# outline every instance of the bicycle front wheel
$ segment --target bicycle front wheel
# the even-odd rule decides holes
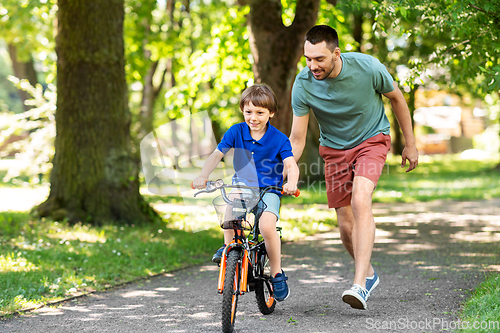
[[[258,276],[256,276],[255,289],[257,305],[261,313],[265,315],[270,314],[274,311],[276,303],[272,289],[271,280],[271,272],[269,260],[267,253],[264,251],[259,251],[258,254],[257,270]]]
[[[241,272],[241,265],[239,261],[241,257],[240,251],[232,250],[227,255],[226,268],[223,292],[222,313],[222,329],[223,333],[232,333],[234,329],[234,325],[236,316],[238,296],[239,292],[239,284]]]

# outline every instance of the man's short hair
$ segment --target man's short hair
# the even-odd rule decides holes
[[[278,105],[276,97],[272,89],[268,85],[264,84],[254,84],[244,90],[241,97],[239,107],[243,111],[245,105],[247,105],[251,102],[255,106],[264,108],[268,109],[272,113],[276,113],[278,110]]]
[[[316,25],[308,31],[304,39],[314,45],[325,41],[328,49],[333,52],[338,45],[338,35],[335,29],[329,26],[325,25]]]

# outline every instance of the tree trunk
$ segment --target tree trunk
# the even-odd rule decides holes
[[[139,116],[139,121],[141,126],[138,135],[138,141],[142,140],[147,135],[153,131],[155,116],[154,109],[157,98],[165,82],[165,76],[168,70],[164,70],[160,82],[157,87],[154,84],[154,77],[156,74],[160,64],[160,60],[151,61],[151,52],[148,48],[149,39],[147,38],[152,34],[150,24],[145,18],[144,27],[146,32],[146,36],[143,41],[144,62],[149,63],[149,67],[147,71],[143,76],[144,79],[141,106]],[[172,4],[174,0],[168,1],[167,11],[165,14],[165,19],[168,23],[170,27],[173,20]],[[168,11],[170,11],[170,22],[167,17]],[[153,11],[153,7],[148,10]],[[149,4],[149,5],[154,4],[154,2]]]
[[[159,61],[155,61],[151,63],[147,73],[144,77],[142,97],[140,113],[140,122],[141,126],[138,137],[139,141],[143,139],[147,135],[153,131],[154,113],[154,106],[157,95],[156,90],[153,83],[153,78],[158,66]],[[145,57],[145,61],[149,61],[149,56]],[[161,87],[157,88],[160,89]]]
[[[411,89],[409,93],[409,97],[407,102],[409,109],[411,119],[412,129],[414,130],[415,127],[414,120],[415,106],[416,96],[415,96],[419,86],[415,84]]]
[[[99,0],[58,0],[58,35],[56,40],[58,91],[56,119],[57,132],[49,198],[36,209],[40,216],[48,216],[57,220],[68,218],[70,222],[85,221],[95,224],[106,222],[113,222],[135,224],[151,221],[157,214],[143,199],[139,193],[138,166],[138,156],[131,151],[130,122],[131,116],[127,106],[127,85],[125,80],[123,31],[124,9],[124,0],[111,0],[103,2]]]
[[[37,78],[36,71],[34,67],[34,63],[31,57],[24,61],[19,59],[18,56],[17,47],[12,44],[8,44],[8,49],[12,64],[13,68],[14,74],[17,78],[22,80],[24,79],[28,80],[31,85],[36,86],[37,82]],[[25,112],[33,107],[25,104],[25,101],[30,99],[33,97],[27,92],[22,90],[18,90],[19,97],[23,105]]]
[[[254,61],[253,69],[256,83],[267,83],[274,91],[278,100],[278,111],[272,121],[273,125],[286,134],[290,133],[292,117],[291,100],[291,90],[297,71],[297,64],[303,53],[304,37],[306,33],[316,22],[319,6],[319,0],[297,0],[295,19],[290,27],[285,27],[282,21],[282,7],[280,1],[272,0],[250,0],[250,15],[249,19],[251,48]]]
[[[355,11],[353,14],[353,37],[356,42],[356,47],[354,51],[358,52],[362,52],[363,31],[363,11],[359,10],[360,11]]]
[[[398,155],[402,155],[403,150],[405,146],[404,138],[398,122],[395,115],[393,110],[393,119],[392,126],[394,130],[394,135],[392,138],[392,142],[393,154]],[[412,124],[412,128],[414,129],[414,119],[413,119],[415,108],[415,93],[418,88],[418,85],[415,85],[410,91],[407,96],[407,100],[406,100],[410,113],[411,120]]]
[[[391,139],[392,143],[392,153],[396,155],[402,155],[402,152],[404,148],[403,138],[400,127],[395,114],[394,115],[394,111],[391,112],[393,112],[392,117],[393,120],[391,125],[393,129],[393,135]]]

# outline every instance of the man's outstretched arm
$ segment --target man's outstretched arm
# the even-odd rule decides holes
[[[290,140],[295,161],[298,162],[302,154],[305,147],[307,135],[308,126],[309,118],[309,114],[299,117],[294,115],[293,118],[291,133],[289,138]]]
[[[390,99],[392,108],[405,138],[405,148],[403,149],[402,156],[401,167],[406,166],[406,159],[409,163],[409,166],[406,172],[413,170],[418,164],[418,152],[416,146],[416,141],[413,133],[411,117],[406,101],[396,82],[393,82],[394,90],[391,92],[383,94],[386,97]]]

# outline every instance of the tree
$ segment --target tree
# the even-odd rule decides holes
[[[422,17],[422,11],[415,9],[408,9],[405,13],[405,19],[399,18],[394,22],[393,18],[379,14],[371,25],[373,33],[370,43],[372,47],[372,53],[385,65],[396,80],[399,81],[407,102],[412,118],[415,108],[415,93],[419,86],[423,85],[420,79],[407,82],[410,77],[406,77],[408,70],[413,64],[421,62],[421,59],[426,59],[439,48],[449,44],[451,36],[448,32],[427,31],[425,38],[412,33],[415,31],[425,30],[429,22]],[[391,125],[394,129],[392,139],[393,153],[400,155],[404,147],[403,137],[400,130],[399,124],[393,114]],[[449,76],[444,76],[440,77],[434,76],[433,81],[443,84],[449,81]],[[422,78],[428,80],[427,76]]]
[[[377,7],[381,16],[391,17],[396,24],[407,19],[409,11],[416,10],[420,11],[420,20],[427,24],[421,24],[417,29],[406,32],[425,38],[429,35],[452,35],[452,40],[448,45],[438,48],[428,57],[414,63],[415,67],[419,73],[426,65],[433,64],[443,67],[447,67],[452,72],[451,83],[455,84],[466,83],[475,87],[476,92],[482,95],[500,90],[500,2],[496,1],[456,0],[401,0],[389,1],[385,0],[379,2]]]
[[[224,130],[242,118],[238,105],[238,97],[252,76],[249,58],[248,34],[246,30],[246,16],[248,9],[235,4],[230,0],[215,0],[208,2],[181,0],[155,1],[126,0],[125,40],[126,46],[126,71],[131,93],[130,104],[134,124],[132,132],[139,140],[155,128],[184,115],[188,112],[209,111],[217,138]]]
[[[123,38],[124,0],[112,0],[104,2],[97,0],[59,0],[57,18],[58,25],[56,42],[58,94],[57,99],[55,153],[50,179],[51,185],[50,195],[46,201],[36,208],[39,216],[49,216],[55,219],[68,218],[71,222],[86,221],[93,223],[101,223],[109,221],[118,221],[124,223],[138,223],[150,221],[155,214],[151,207],[145,203],[139,192],[138,167],[137,155],[131,150],[130,125],[131,116],[127,104],[127,84],[125,78],[124,43]]]
[[[293,23],[287,27],[283,24],[283,9],[280,1],[262,0],[249,0],[250,12],[249,16],[250,40],[254,64],[253,69],[256,82],[263,82],[269,85],[274,91],[278,100],[279,111],[273,119],[273,124],[281,131],[286,134],[290,133],[292,116],[291,103],[291,90],[297,71],[297,65],[303,53],[304,35],[315,24],[318,14],[320,0],[297,0]]]
[[[428,57],[421,58],[413,62],[413,73],[410,84],[428,67],[433,66],[447,68],[450,73],[448,82],[450,88],[455,89],[461,85],[466,85],[472,92],[481,97],[489,97],[495,99],[500,91],[500,1],[452,0],[399,0],[389,1],[385,0],[379,2],[377,7],[382,16],[391,17],[396,24],[402,20],[406,20],[409,11],[416,10],[420,12],[420,21],[427,24],[421,24],[419,28],[407,32],[426,40],[429,35],[434,36],[447,35],[451,36],[451,42],[444,46],[435,48],[435,52],[430,53]]]
[[[37,74],[34,66],[34,62],[32,57],[30,55],[27,59],[23,59],[18,56],[18,52],[17,47],[13,44],[9,44],[8,49],[12,64],[14,74],[18,79],[23,80],[28,80],[31,86],[36,86],[37,82]],[[25,91],[18,89],[18,93],[21,101],[23,105],[24,110],[28,110],[32,107],[25,103],[32,97]]]
[[[0,28],[2,32],[1,38],[5,40],[12,64],[13,73],[19,80],[26,80],[34,87],[39,81],[37,76],[41,73],[36,72],[34,64],[34,54],[39,53],[43,53],[43,59],[36,59],[40,64],[49,65],[55,60],[50,54],[53,50],[53,35],[54,27],[52,23],[56,12],[55,0],[49,0],[41,2],[27,1],[21,3],[16,0],[4,0],[0,5]],[[20,100],[23,104],[24,110],[28,110],[32,107],[23,103],[32,98],[25,90],[19,89],[18,92]],[[45,81],[45,77],[40,74],[41,81]]]

